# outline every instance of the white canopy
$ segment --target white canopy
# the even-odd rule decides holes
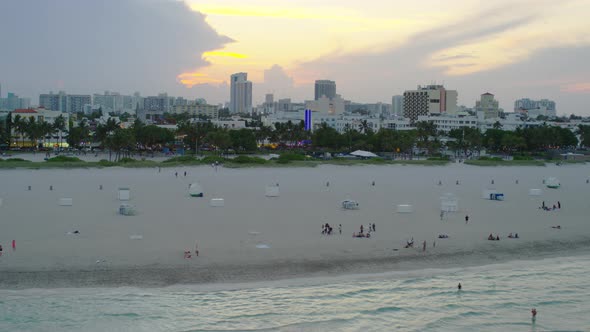
[[[350,153],[350,155],[362,157],[378,157],[377,155],[373,153],[368,151],[358,150]]]

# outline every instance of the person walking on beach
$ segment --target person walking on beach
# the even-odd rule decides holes
[[[542,206],[543,210],[545,207],[545,203],[546,202],[542,201]]]
[[[175,172],[175,177],[178,177],[178,172]]]
[[[467,214],[465,217],[465,224],[468,224],[469,220],[469,216]]]
[[[184,172],[184,177],[188,176],[187,175],[187,172],[185,170]]]
[[[561,209],[561,205],[559,200],[557,203],[558,205],[558,209]]]
[[[361,223],[360,229],[360,233],[363,234],[364,228],[362,224]]]
[[[3,252],[3,248],[1,244],[0,246],[0,256],[2,256]]]
[[[424,239],[423,244],[423,251],[427,250],[426,249],[426,242]]]
[[[343,225],[339,224],[339,233],[341,236],[342,232],[342,226]]]
[[[373,232],[377,231],[376,230],[375,223],[373,223],[372,226]]]
[[[537,311],[535,308],[532,308],[531,312],[532,316],[533,321],[534,320],[536,319]]]
[[[459,291],[462,289],[462,286],[460,282],[457,287]]]

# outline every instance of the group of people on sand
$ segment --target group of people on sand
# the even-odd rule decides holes
[[[499,235],[496,235],[495,238],[491,232],[488,237],[488,240],[493,241],[499,241],[500,239]]]
[[[376,228],[375,223],[369,223],[366,229],[368,230],[365,233],[365,227],[362,225],[361,225],[358,233],[353,233],[353,237],[362,238],[370,238],[371,236],[371,232],[375,232],[376,230]]]
[[[192,257],[192,255],[191,250],[187,249],[185,250],[184,251],[184,258],[187,259],[191,259]],[[197,257],[199,256],[198,243],[195,243],[195,249],[194,253]]]
[[[12,249],[13,251],[16,250],[16,241],[14,240],[12,240]],[[0,243],[0,258],[3,254],[3,247]]]
[[[552,207],[546,206],[545,202],[543,201],[541,206],[538,208],[546,211],[550,211],[559,210],[561,209],[561,205],[560,201],[557,201],[557,204],[553,204]]]
[[[330,223],[326,223],[322,225],[322,235],[332,235],[333,229],[329,224]],[[340,233],[341,231],[341,223],[340,225]]]

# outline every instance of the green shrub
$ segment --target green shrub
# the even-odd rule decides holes
[[[231,162],[241,164],[265,164],[266,160],[262,158],[245,156],[242,155],[235,158],[231,160]]]
[[[180,156],[176,157],[173,157],[162,162],[165,163],[174,163],[193,162],[198,160],[193,156]]]
[[[115,166],[116,164],[115,162],[109,161],[105,159],[101,159],[98,163],[100,166],[104,166],[106,167],[111,166]]]
[[[478,158],[478,160],[487,161],[503,161],[503,159],[498,157],[492,157],[482,156]]]
[[[438,155],[440,156],[435,156],[427,158],[427,160],[436,161],[449,161],[450,159],[450,157],[448,156],[442,156]]]
[[[280,155],[277,162],[282,163],[287,163],[291,161],[301,161],[305,160],[305,156],[301,154],[291,153],[284,153]]]
[[[72,157],[60,155],[52,158],[50,158],[46,161],[48,162],[84,162],[84,161],[76,157]]]
[[[9,158],[4,161],[9,162],[31,162],[30,160],[26,160],[21,158]]]
[[[132,158],[126,157],[119,159],[119,163],[133,163],[137,162],[137,160]]]
[[[517,156],[513,156],[513,160],[534,160],[534,158],[530,156],[515,155]]]
[[[201,162],[207,164],[211,164],[216,162],[220,163],[224,163],[226,160],[227,159],[217,156],[207,156],[201,160]]]

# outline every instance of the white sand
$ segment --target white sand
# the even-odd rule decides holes
[[[465,255],[476,252],[488,255],[500,254],[507,259],[530,257],[545,243],[587,241],[590,237],[588,193],[590,185],[585,182],[590,174],[590,167],[583,165],[535,167],[495,167],[485,168],[455,164],[448,166],[323,166],[315,168],[282,168],[220,169],[217,173],[210,167],[151,169],[0,170],[0,243],[4,248],[4,256],[0,258],[0,271],[23,271],[97,268],[113,269],[131,266],[194,266],[200,268],[265,264],[288,264],[292,262],[325,262],[386,259],[390,257],[426,256],[428,264],[436,265],[438,258],[446,254]],[[139,213],[135,216],[118,216],[117,187],[131,187],[131,202]],[[440,220],[440,195],[451,192],[459,198],[459,212],[447,214],[444,221]],[[480,199],[481,191],[487,187],[494,187],[505,194],[505,202]],[[352,238],[352,233],[374,221],[377,231],[371,239]],[[199,180],[205,192],[205,198],[189,198],[188,185]],[[561,180],[562,188],[554,190],[542,186],[542,179],[553,175]],[[343,235],[321,236],[321,225],[328,222],[338,234],[338,224],[342,224]],[[341,210],[340,201],[349,198],[360,202],[360,210]],[[265,197],[265,186],[279,182],[281,197]],[[563,206],[560,211],[546,212],[538,209],[543,199],[550,206],[559,200]],[[193,249],[197,241],[201,256],[188,260],[183,258],[183,249]],[[414,214],[397,214],[397,204],[413,204]],[[225,207],[210,207],[209,200],[214,197],[225,198]],[[541,197],[527,196],[530,188],[544,189]],[[73,206],[58,206],[58,200],[73,197]],[[416,249],[403,249],[404,242],[412,236]],[[494,242],[485,240],[489,233],[499,234],[502,240]],[[521,238],[516,241],[505,237],[511,232],[518,232]],[[11,239],[17,240],[17,251],[10,250]],[[437,239],[439,233],[447,233],[450,239]],[[426,253],[421,253],[424,239],[428,244]],[[269,249],[258,249],[257,244],[267,244]],[[564,229],[554,230],[549,226],[558,224]],[[80,235],[65,234],[79,229]],[[143,239],[129,239],[133,235],[141,235]],[[466,214],[471,218],[467,226],[464,220]]]

